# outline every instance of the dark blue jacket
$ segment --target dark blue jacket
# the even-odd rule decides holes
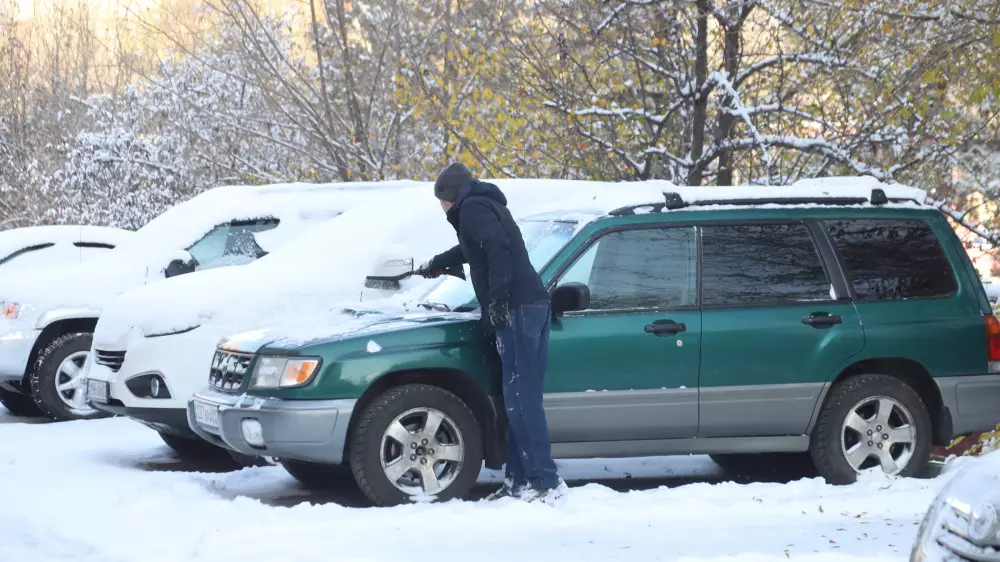
[[[505,301],[510,309],[526,304],[550,298],[539,276],[531,264],[521,233],[506,205],[507,199],[496,185],[474,180],[461,188],[456,201],[447,213],[447,219],[457,231],[458,245],[430,260],[430,270],[440,270],[469,263],[471,279],[477,299],[483,311],[484,327],[490,328],[487,311],[491,301]]]

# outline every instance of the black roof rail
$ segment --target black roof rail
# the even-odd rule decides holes
[[[829,197],[777,197],[755,198],[719,199],[710,199],[687,202],[676,192],[664,192],[664,202],[634,205],[618,208],[610,212],[611,216],[633,215],[642,209],[650,209],[646,212],[661,212],[665,209],[672,210],[696,206],[726,205],[739,206],[768,205],[766,204],[800,205],[809,204],[843,206],[860,205],[867,203],[877,206],[893,203],[913,202],[919,204],[920,202],[912,198],[889,198],[882,188],[873,188],[870,198],[833,196]]]

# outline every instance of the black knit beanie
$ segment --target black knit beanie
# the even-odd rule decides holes
[[[454,203],[457,199],[460,188],[474,179],[472,173],[466,166],[459,162],[455,162],[443,169],[439,174],[434,185],[434,192],[436,197],[440,200]]]

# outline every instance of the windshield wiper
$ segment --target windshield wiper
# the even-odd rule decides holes
[[[445,312],[451,312],[450,307],[446,305],[441,303],[429,302],[423,302],[418,304],[429,310],[433,310]]]

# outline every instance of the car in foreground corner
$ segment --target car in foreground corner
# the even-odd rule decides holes
[[[964,458],[968,463],[958,468],[933,500],[920,526],[910,557],[910,562],[1000,562],[1000,482],[1000,452],[993,452],[978,458]]]

